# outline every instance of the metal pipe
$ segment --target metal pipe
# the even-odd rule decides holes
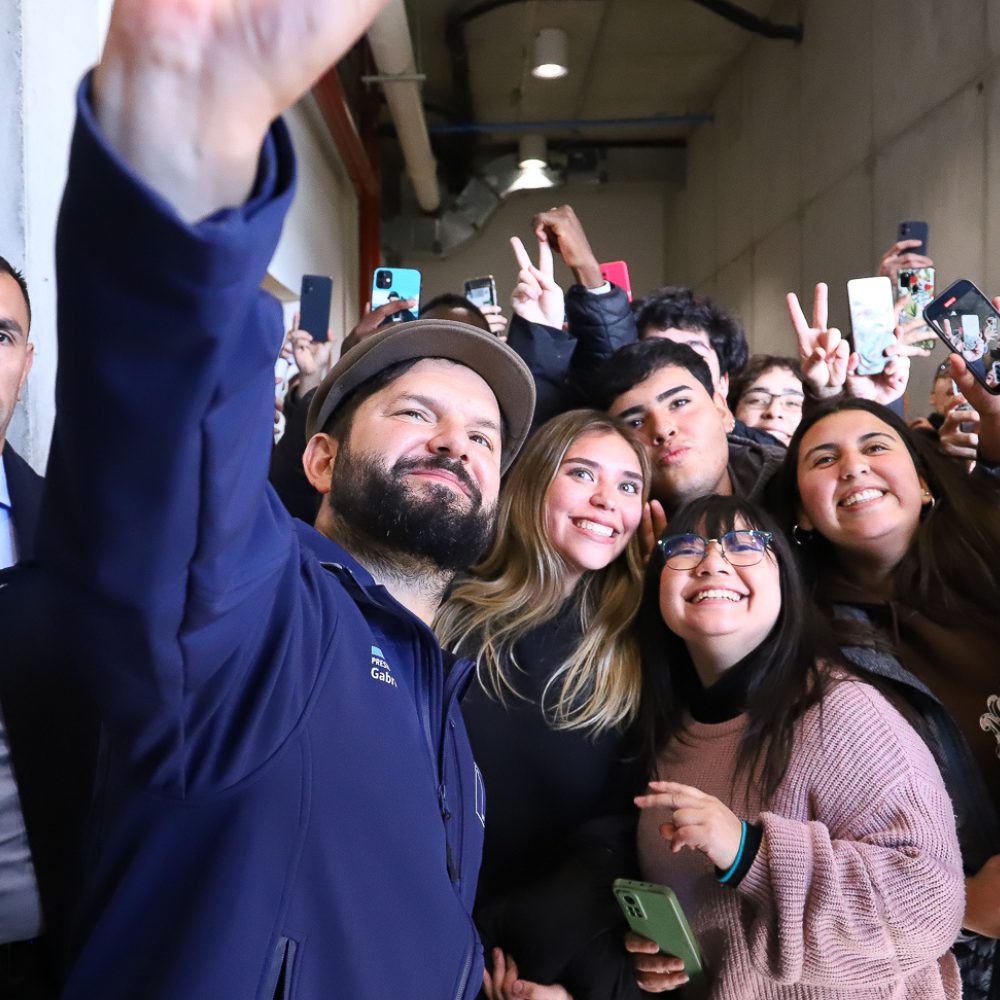
[[[801,42],[803,38],[803,29],[801,25],[791,25],[777,24],[765,18],[760,17],[728,0],[692,0],[697,4],[742,28],[770,39],[786,39]]]
[[[439,208],[441,198],[437,175],[437,165],[431,148],[419,85],[414,82],[395,82],[384,88],[385,97],[399,140],[408,174],[412,182],[418,203],[424,212],[432,213]],[[404,0],[391,0],[369,29],[367,37],[379,75],[396,78],[416,75],[415,59]]]
[[[693,113],[669,116],[657,116],[636,118],[580,119],[558,120],[489,122],[470,122],[431,126],[429,132],[436,134],[461,134],[518,131],[532,131],[605,127],[641,127],[707,124],[714,122],[714,115],[705,113]]]

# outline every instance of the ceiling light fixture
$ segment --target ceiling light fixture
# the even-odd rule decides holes
[[[522,169],[540,169],[547,166],[547,143],[544,135],[535,133],[522,135],[519,142],[519,165]]]
[[[566,76],[568,72],[568,37],[564,30],[557,28],[542,28],[535,39],[531,74],[537,79],[556,79]]]

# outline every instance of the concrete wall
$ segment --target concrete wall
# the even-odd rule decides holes
[[[11,442],[39,471],[44,469],[54,415],[54,386],[56,362],[54,236],[57,212],[65,179],[68,150],[75,112],[74,97],[79,78],[98,60],[110,14],[111,0],[4,0],[0,5],[0,195],[0,253],[25,272],[32,298],[35,360],[24,401],[17,409],[8,432]],[[275,289],[288,300],[297,297],[302,272],[327,273],[336,276],[331,321],[335,329],[352,327],[357,315],[357,223],[355,198],[344,171],[310,101],[306,101],[287,116],[300,158],[298,192],[271,268]],[[289,319],[296,304],[288,302]]]
[[[569,185],[551,190],[519,192],[509,198],[491,218],[481,234],[450,257],[442,260],[413,259],[405,264],[422,270],[422,301],[446,291],[462,293],[465,279],[492,273],[496,279],[500,300],[508,315],[510,298],[518,270],[509,242],[510,236],[519,235],[534,259],[537,245],[530,228],[532,215],[558,204],[571,203],[583,223],[595,253],[601,261],[624,259],[628,264],[633,292],[638,295],[662,283],[664,271],[664,245],[662,221],[667,190],[660,182],[630,182],[604,185]],[[556,260],[556,277],[567,288],[573,279],[560,259]]]
[[[715,123],[698,128],[690,141],[686,186],[679,196],[667,199],[665,256],[668,276],[716,296],[743,315],[755,350],[795,353],[782,297],[791,290],[810,301],[815,281],[826,280],[831,285],[831,323],[849,329],[845,281],[874,273],[881,253],[894,241],[898,220],[923,219],[930,223],[930,252],[936,263],[938,288],[963,275],[993,293],[1000,293],[1000,5],[994,0],[837,0],[802,0],[801,4],[777,3],[771,18],[805,23],[803,43],[755,40],[736,64],[714,103]],[[915,359],[909,396],[912,413],[924,413],[933,370],[944,355],[940,346],[928,360]]]

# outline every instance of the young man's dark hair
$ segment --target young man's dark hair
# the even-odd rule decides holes
[[[26,280],[22,272],[12,266],[6,258],[0,256],[0,274],[7,274],[13,278],[18,285],[23,295],[27,309],[29,324],[31,320],[31,304]]]
[[[491,332],[488,322],[479,307],[466,297],[455,293],[447,292],[435,297],[424,303],[419,312],[419,318],[455,319],[483,329],[487,332]],[[468,313],[467,317],[454,314],[457,312]]]
[[[684,345],[658,338],[631,343],[619,349],[601,366],[594,385],[599,387],[601,395],[595,402],[599,408],[607,410],[617,398],[664,367],[673,366],[686,369],[701,383],[711,397],[715,391],[709,366],[695,351]]]
[[[696,296],[691,289],[669,286],[634,302],[632,308],[639,338],[644,338],[650,329],[676,329],[689,331],[704,330],[717,356],[722,375],[734,376],[746,365],[749,353],[745,332],[735,317],[724,311],[710,298]]]

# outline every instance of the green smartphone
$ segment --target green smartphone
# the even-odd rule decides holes
[[[703,965],[699,947],[675,894],[670,888],[657,884],[617,878],[613,884],[613,892],[632,930],[656,943],[664,954],[682,959],[685,971],[692,981],[703,973]]]

